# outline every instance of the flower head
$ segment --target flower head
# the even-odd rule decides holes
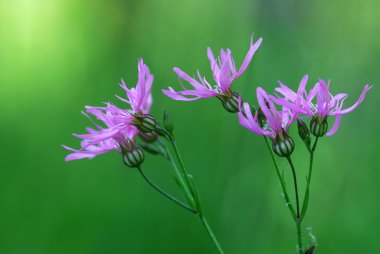
[[[233,94],[230,89],[232,82],[244,73],[252,59],[254,54],[262,42],[261,38],[254,43],[252,36],[251,39],[250,48],[239,70],[236,69],[235,64],[230,49],[220,51],[220,55],[216,60],[211,49],[207,48],[207,53],[214,79],[215,85],[213,86],[197,71],[199,81],[191,77],[177,67],[174,68],[174,72],[178,75],[178,77],[186,81],[195,89],[189,90],[185,88],[181,91],[176,91],[171,87],[167,90],[162,90],[163,93],[169,97],[175,100],[190,101],[205,98],[224,96],[231,97]]]
[[[317,136],[321,136],[325,135],[330,136],[336,133],[340,125],[342,115],[346,114],[354,110],[364,99],[367,93],[371,87],[367,84],[364,88],[359,98],[352,106],[342,110],[344,102],[348,95],[344,93],[340,93],[334,96],[329,90],[330,82],[326,82],[323,80],[319,80],[315,86],[311,89],[309,93],[306,92],[306,83],[301,82],[297,93],[293,92],[291,89],[280,83],[280,88],[275,89],[284,97],[282,98],[274,98],[275,102],[291,109],[298,113],[313,117],[312,122],[311,131],[313,132],[314,127],[318,127],[316,133],[312,133]],[[327,125],[327,118],[330,116],[335,117],[335,121],[333,126],[328,132]],[[322,126],[322,129],[318,128]]]
[[[148,123],[148,115],[152,102],[152,98],[151,89],[153,81],[153,76],[150,72],[148,67],[144,63],[140,57],[138,64],[138,81],[136,87],[128,88],[123,80],[121,86],[125,90],[127,99],[116,96],[121,100],[129,104],[131,109],[121,109],[111,103],[107,103],[105,107],[96,107],[86,106],[86,113],[82,112],[94,124],[96,128],[87,128],[87,134],[72,134],[76,137],[82,139],[81,144],[81,148],[77,150],[66,146],[62,146],[66,149],[73,152],[66,157],[66,161],[87,158],[92,158],[98,155],[112,151],[116,151],[120,153],[124,154],[135,149],[135,140],[141,126],[147,129],[147,125],[152,126],[152,120]],[[99,125],[92,120],[88,114],[95,116],[104,125]]]
[[[67,161],[85,158],[93,158],[101,154],[107,153],[111,151],[115,151],[122,153],[124,148],[127,150],[132,148],[134,144],[134,141],[138,132],[137,128],[131,125],[130,124],[133,119],[130,114],[126,111],[118,108],[110,103],[105,107],[94,107],[86,106],[86,112],[81,112],[95,125],[96,129],[90,128],[86,129],[88,133],[84,134],[72,134],[76,137],[82,139],[80,149],[74,149],[67,146],[62,146],[66,149],[74,153],[68,155],[65,159]],[[87,113],[91,114],[104,124],[106,126],[102,126],[94,122]]]
[[[244,103],[240,110],[238,114],[239,122],[242,126],[254,133],[258,135],[267,136],[274,139],[279,135],[283,135],[288,132],[290,125],[297,119],[297,114],[293,111],[285,107],[283,107],[281,111],[277,110],[277,109],[273,101],[273,97],[267,94],[263,88],[259,87],[257,89],[257,97],[260,109],[266,120],[265,122],[260,121],[259,111],[256,111],[253,116],[249,103]]]
[[[281,157],[288,156],[294,151],[294,141],[288,134],[289,128],[296,119],[297,118],[297,114],[284,106],[281,111],[278,111],[272,99],[273,97],[268,95],[262,87],[257,87],[257,97],[260,109],[265,119],[261,119],[259,110],[253,114],[248,103],[244,103],[243,108],[241,106],[238,114],[239,122],[240,124],[247,129],[256,134],[270,137],[272,141],[273,145],[272,147],[275,153]]]

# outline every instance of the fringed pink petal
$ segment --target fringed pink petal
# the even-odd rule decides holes
[[[208,47],[207,50],[207,55],[210,62],[211,69],[212,71],[215,82],[218,82],[219,77],[220,69],[216,61],[212,51],[210,47]]]
[[[341,120],[341,115],[337,115],[335,118],[335,121],[333,126],[326,134],[326,136],[331,136],[336,133],[339,128]]]
[[[360,96],[359,97],[358,101],[352,105],[352,106],[348,108],[343,110],[338,110],[340,111],[336,112],[337,115],[341,115],[346,114],[352,111],[364,100],[367,93],[372,87],[367,84],[364,88]]]
[[[250,48],[239,70],[234,78],[235,79],[240,76],[244,73],[251,61],[256,51],[259,47],[261,45],[262,39],[263,38],[259,38],[254,44],[253,41],[253,33],[251,37]]]
[[[191,77],[187,74],[178,68],[176,66],[173,70],[178,76],[180,78],[186,81],[192,85],[195,89],[200,89],[204,88],[198,81]]]

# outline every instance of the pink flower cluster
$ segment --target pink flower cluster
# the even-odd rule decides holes
[[[116,96],[121,100],[127,103],[131,109],[121,109],[110,103],[106,103],[105,107],[94,107],[86,106],[86,112],[81,112],[94,124],[95,128],[87,128],[87,134],[72,134],[76,137],[82,139],[80,149],[74,149],[67,146],[62,146],[66,149],[73,152],[66,157],[65,161],[75,160],[85,158],[92,158],[98,155],[113,151],[117,151],[121,153],[125,150],[129,150],[133,148],[136,137],[139,132],[138,128],[133,125],[136,116],[141,115],[148,114],[152,104],[152,98],[151,89],[153,81],[153,76],[150,72],[149,68],[144,63],[142,59],[138,60],[138,81],[136,87],[129,89],[122,79],[121,86],[126,93],[126,99]],[[103,123],[104,126],[98,124],[93,121],[88,114],[92,115],[98,120]]]
[[[344,101],[348,95],[343,93],[340,93],[334,96],[329,92],[329,82],[327,83],[323,80],[319,80],[313,88],[309,91],[306,90],[306,85],[308,81],[308,75],[305,75],[302,79],[296,92],[279,82],[279,87],[275,89],[278,93],[276,96],[270,95],[261,87],[257,87],[257,98],[260,109],[265,118],[265,123],[259,122],[259,110],[252,114],[250,106],[247,102],[241,105],[241,99],[238,95],[239,104],[236,111],[232,110],[227,111],[234,112],[238,111],[239,123],[247,129],[256,134],[267,136],[273,139],[288,132],[290,125],[301,115],[312,117],[320,122],[326,122],[329,116],[336,118],[333,127],[325,134],[330,137],[338,130],[341,120],[341,116],[350,112],[358,106],[364,99],[366,94],[371,87],[366,85],[357,102],[349,108],[342,109]],[[213,87],[197,70],[198,81],[176,67],[174,71],[179,77],[192,85],[193,89],[185,89],[181,91],[176,91],[171,87],[167,90],[163,90],[164,94],[175,100],[190,101],[204,98],[217,97],[226,103],[226,98],[232,98],[236,93],[231,90],[231,83],[244,73],[261,43],[261,37],[255,43],[252,36],[249,50],[239,70],[237,72],[235,65],[230,49],[220,51],[220,57],[215,58],[210,48],[207,49],[207,53],[210,63],[215,84]],[[279,105],[280,109],[276,109]]]
[[[344,100],[349,96],[343,92],[333,96],[329,90],[329,82],[327,83],[323,80],[319,80],[310,91],[305,90],[309,75],[305,75],[302,79],[296,92],[280,82],[279,87],[275,89],[278,93],[276,96],[268,95],[262,87],[257,88],[257,97],[260,108],[266,120],[265,124],[261,124],[259,120],[259,113],[257,110],[253,115],[248,103],[244,103],[238,114],[240,124],[247,129],[256,134],[267,136],[273,139],[288,132],[290,125],[299,117],[311,117],[321,122],[327,122],[328,117],[335,117],[335,121],[333,127],[326,133],[322,133],[328,136],[335,134],[339,127],[341,120],[341,116],[354,110],[364,99],[368,91],[371,87],[367,84],[356,103],[345,109],[343,109]],[[279,111],[276,106],[282,107]]]
[[[260,37],[255,43],[252,35],[250,43],[250,47],[240,68],[237,70],[230,49],[225,50],[221,49],[219,58],[215,58],[211,49],[207,48],[207,54],[213,75],[214,85],[211,85],[197,70],[198,81],[175,66],[174,71],[180,78],[191,84],[192,89],[184,89],[176,92],[172,87],[161,91],[167,96],[175,100],[187,101],[215,97],[221,100],[226,110],[230,112],[238,112],[239,123],[247,129],[256,134],[270,137],[275,143],[275,139],[286,137],[290,127],[299,117],[312,117],[312,124],[310,130],[315,136],[332,135],[338,130],[342,116],[354,110],[364,99],[368,91],[371,87],[367,84],[356,103],[346,109],[342,109],[344,102],[348,95],[343,93],[332,95],[330,91],[330,83],[320,79],[311,90],[307,90],[308,75],[304,76],[299,83],[298,90],[294,91],[280,82],[275,95],[270,95],[261,87],[257,87],[257,97],[259,109],[252,112],[251,107],[247,102],[243,103],[240,95],[231,90],[232,83],[246,71],[255,53],[263,41]],[[73,152],[66,157],[66,161],[92,157],[112,151],[125,152],[133,149],[138,131],[146,132],[146,128],[156,129],[156,123],[154,118],[148,115],[152,104],[152,96],[151,91],[153,80],[153,74],[140,58],[138,64],[138,81],[136,87],[128,88],[122,79],[121,86],[126,93],[126,98],[115,96],[129,105],[130,109],[121,109],[110,103],[106,103],[105,107],[92,107],[88,106],[83,114],[91,120],[96,128],[87,128],[87,134],[72,134],[76,137],[82,139],[81,148],[77,150],[66,146],[64,148]],[[327,130],[327,121],[328,117],[334,117],[335,121],[331,129]],[[92,115],[103,124],[103,126],[95,123],[88,114]],[[144,117],[148,120],[139,127],[137,123]]]

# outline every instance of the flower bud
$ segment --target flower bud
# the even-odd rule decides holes
[[[325,135],[327,133],[328,127],[327,117],[324,117],[314,116],[311,121],[310,124],[310,130],[313,135],[317,137],[321,137]]]
[[[275,138],[274,140],[273,138],[273,143],[272,148],[275,153],[279,156],[282,157],[286,157],[291,155],[291,154],[294,150],[295,145],[293,140],[287,133],[283,132],[283,134],[277,134]]]
[[[150,133],[156,130],[157,122],[155,118],[151,115],[147,114],[143,115],[135,115],[135,119],[134,124],[140,131],[146,133]]]
[[[144,160],[144,154],[142,150],[136,146],[131,150],[128,150],[123,152],[123,161],[126,166],[133,168],[139,167],[143,162]]]
[[[221,100],[223,106],[228,112],[233,113],[237,113],[239,110],[239,101],[240,95],[235,92],[231,92],[231,95],[229,96],[221,96],[217,97]]]
[[[145,143],[138,145],[145,150],[145,151],[154,155],[156,155],[162,153],[162,151],[157,147],[151,144]]]
[[[171,134],[173,133],[174,128],[172,120],[169,115],[167,111],[164,111],[163,123],[166,130],[167,131]]]
[[[310,133],[310,132],[305,122],[300,119],[297,119],[297,121],[298,133],[302,140],[309,146],[311,142]]]
[[[158,134],[154,131],[153,131],[149,133],[139,132],[139,136],[144,142],[148,143],[152,143],[156,141],[158,137]]]

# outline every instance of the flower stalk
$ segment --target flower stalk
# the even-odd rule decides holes
[[[197,211],[192,208],[176,198],[160,188],[148,177],[142,169],[141,167],[137,167],[137,169],[145,181],[154,189],[168,199],[185,209],[190,212],[194,214],[197,214]]]
[[[309,148],[310,159],[309,166],[309,170],[307,178],[307,184],[303,201],[303,205],[301,215],[301,220],[303,220],[303,219],[306,214],[308,206],[309,200],[309,196],[310,186],[312,174],[313,164],[314,154],[317,144],[319,137],[316,137],[315,141],[312,148],[310,150]]]
[[[286,156],[287,160],[291,168],[292,173],[293,177],[294,188],[296,199],[296,207],[297,211],[294,219],[295,219],[296,226],[297,230],[297,253],[299,254],[303,254],[304,252],[302,240],[302,230],[301,226],[302,222],[302,219],[300,215],[300,207],[299,196],[297,178],[295,168],[290,156]]]
[[[169,151],[169,157],[176,172],[177,177],[178,177],[184,186],[183,191],[184,189],[186,195],[188,199],[193,201],[195,211],[203,225],[213,243],[215,248],[219,254],[225,254],[221,246],[208,223],[206,218],[204,214],[197,188],[194,182],[192,176],[188,172],[186,168],[183,160],[180,153],[173,134],[169,134],[168,132],[164,132],[166,138],[170,143],[174,151],[175,156],[178,163],[180,167],[181,172],[178,172],[178,168],[172,157],[171,153]]]

